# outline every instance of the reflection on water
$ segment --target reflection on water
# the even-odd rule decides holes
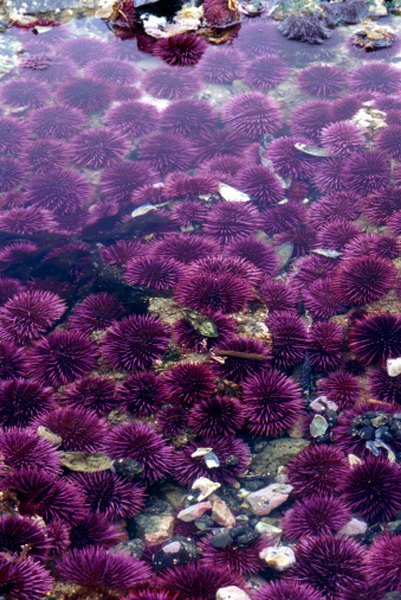
[[[401,89],[400,50],[397,17],[334,29],[325,43],[312,45],[285,38],[274,21],[263,18],[246,20],[230,43],[214,46],[190,34],[180,40],[118,39],[102,21],[86,19],[45,30],[11,29],[1,37],[2,62],[0,132],[0,453],[3,457],[0,590],[7,598],[40,599],[51,589],[50,598],[123,598],[154,600],[237,598],[313,600],[380,599],[401,588],[398,517],[401,506],[401,367],[400,243],[401,227]],[[294,38],[295,25],[288,21],[281,31]],[[388,524],[393,537],[380,535],[381,525]],[[221,588],[237,586],[228,597]],[[353,11],[350,24],[361,18]]]

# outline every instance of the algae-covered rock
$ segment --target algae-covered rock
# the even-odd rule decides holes
[[[270,474],[275,476],[280,466],[285,465],[304,448],[309,445],[309,441],[305,439],[299,439],[281,438],[269,441],[261,452],[254,455],[251,463],[250,470],[256,475],[258,474],[263,475]]]

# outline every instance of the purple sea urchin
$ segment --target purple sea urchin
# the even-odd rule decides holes
[[[210,436],[215,439],[225,436],[232,436],[241,430],[245,420],[243,412],[243,407],[238,400],[225,396],[214,396],[196,403],[191,410],[188,423],[191,429],[195,434],[201,437]]]
[[[354,465],[345,478],[344,493],[344,499],[354,514],[359,515],[371,522],[387,522],[396,516],[401,507],[401,487],[400,476],[401,470],[398,464],[389,462],[386,458],[370,455],[365,458],[364,462]]]
[[[201,564],[215,568],[225,569],[234,574],[245,576],[254,574],[263,569],[263,561],[259,556],[260,552],[266,547],[266,542],[261,538],[256,536],[247,543],[242,544],[241,535],[237,539],[231,539],[231,542],[223,547],[218,546],[219,537],[214,538],[213,534],[210,534],[201,540],[199,546],[202,553]],[[231,532],[236,533],[234,528]]]
[[[69,149],[59,141],[45,138],[46,139],[36,140],[27,147],[24,153],[24,160],[33,173],[44,173],[54,169],[57,169],[65,166],[70,157]]]
[[[242,73],[243,63],[241,55],[231,48],[220,48],[216,49],[209,47],[200,60],[198,70],[203,80],[210,83],[224,84],[231,83],[236,79],[240,77]]]
[[[302,296],[305,308],[317,319],[322,320],[327,320],[339,313],[343,306],[342,302],[338,299],[334,293],[334,285],[332,277],[318,279],[309,285],[302,288]]]
[[[282,120],[282,113],[277,103],[260,92],[250,92],[242,94],[236,96],[223,107],[223,121],[229,129],[240,135],[245,139],[251,142],[258,141],[266,134],[270,134],[275,132],[280,128]]]
[[[275,367],[287,370],[300,363],[303,359],[306,353],[308,346],[308,332],[306,326],[297,314],[291,311],[286,311],[276,311],[268,320],[268,326],[273,338],[273,358]]]
[[[20,556],[23,552],[25,556],[29,556],[36,560],[42,561],[47,558],[50,544],[46,537],[44,528],[29,519],[16,516],[2,516],[0,519],[0,550],[3,556],[7,554]]]
[[[258,340],[247,337],[233,336],[225,342],[216,345],[214,351],[215,355],[224,357],[224,363],[216,362],[213,366],[214,370],[221,378],[240,383],[250,376],[263,371],[271,360],[270,354],[265,344]]]
[[[116,201],[121,204],[131,204],[132,194],[137,190],[146,184],[150,183],[156,179],[155,173],[150,169],[146,163],[137,162],[125,160],[122,160],[102,170],[100,182],[100,190],[102,198],[107,201]]]
[[[128,143],[121,135],[121,134],[106,128],[95,128],[82,133],[72,140],[70,147],[71,156],[73,161],[77,166],[96,170],[109,166],[125,155],[128,149]]]
[[[58,575],[62,581],[79,585],[91,591],[96,590],[103,595],[113,592],[125,593],[134,586],[147,581],[151,576],[150,566],[135,557],[120,553],[109,553],[103,547],[90,547],[81,549],[70,550],[62,558],[57,567]]]
[[[344,89],[347,80],[345,72],[341,69],[332,65],[313,65],[301,70],[297,83],[301,91],[307,94],[321,97],[336,96]]]
[[[325,322],[317,322],[313,324],[310,331],[309,356],[312,368],[323,373],[335,370],[340,365],[344,343],[344,332],[342,326],[337,323],[329,321]]]
[[[7,105],[13,108],[19,108],[28,107],[29,109],[41,107],[46,101],[49,93],[47,88],[44,84],[37,82],[21,80],[13,80],[1,86],[1,100]]]
[[[25,144],[27,131],[25,126],[17,120],[9,117],[0,118],[0,153],[18,155]]]
[[[58,91],[58,97],[61,102],[72,108],[78,109],[89,115],[104,111],[109,105],[112,99],[112,90],[107,83],[98,80],[87,78],[80,78],[71,80],[61,86]]]
[[[215,568],[197,563],[191,563],[184,566],[168,569],[160,578],[162,586],[172,594],[178,594],[179,600],[183,600],[187,598],[191,598],[191,600],[215,600],[217,589],[233,585],[241,584],[241,580],[238,576],[228,572],[227,569]]]
[[[0,158],[0,193],[4,192],[8,192],[18,187],[22,182],[24,178],[24,168],[20,161],[18,161],[12,158]]]
[[[147,372],[140,371],[129,376],[119,387],[117,393],[117,399],[128,413],[137,416],[149,416],[158,411],[161,406],[167,402],[168,398],[166,387],[164,379],[157,375],[151,371]]]
[[[100,416],[106,415],[116,406],[115,390],[114,379],[97,376],[88,376],[74,382],[63,390],[62,397],[63,404],[77,408],[83,408],[94,412]]]
[[[325,127],[321,132],[321,142],[325,148],[335,156],[348,156],[362,149],[365,141],[363,134],[355,125],[348,121],[337,121]]]
[[[298,582],[309,584],[317,590],[322,593],[323,597],[329,600],[338,600],[342,594],[364,583],[363,561],[364,549],[357,541],[341,536],[336,537],[329,534],[319,536],[305,539],[297,546],[296,555],[297,561],[289,574],[290,578]]]
[[[289,430],[296,422],[300,414],[302,403],[300,389],[293,379],[273,369],[266,369],[260,373],[247,378],[243,384],[243,391],[242,398],[244,405],[244,414],[247,419],[247,428],[253,436],[279,436]]]
[[[106,422],[98,417],[95,413],[84,408],[65,407],[48,412],[38,417],[35,424],[37,426],[43,426],[60,438],[60,450],[68,452],[95,452],[100,450],[102,442],[108,430]]]
[[[272,581],[267,584],[262,586],[255,595],[254,600],[290,600],[293,598],[297,598],[297,600],[323,600],[322,595],[314,588],[307,584],[289,580],[282,579],[277,581]]]
[[[41,437],[32,430],[20,427],[8,427],[0,433],[0,451],[2,455],[2,460],[9,469],[19,470],[29,468],[35,468],[39,470],[47,470],[47,472],[56,473],[60,470],[60,456],[52,443]]]
[[[118,106],[114,106],[105,114],[105,120],[109,127],[131,138],[139,137],[150,133],[156,128],[159,122],[159,114],[156,108],[150,104],[135,100],[130,100],[119,104]]]
[[[145,501],[144,490],[136,484],[131,482],[108,470],[90,473],[81,473],[73,474],[69,480],[81,491],[91,512],[104,516],[111,521],[115,521],[124,518],[131,518],[140,512],[143,508]]]
[[[327,397],[330,401],[335,402],[342,411],[353,407],[358,399],[360,394],[360,387],[358,378],[344,371],[331,372],[326,378],[320,380],[318,384],[319,393]]]
[[[253,264],[267,276],[271,276],[275,274],[277,267],[277,258],[273,248],[270,244],[258,239],[257,237],[249,236],[249,237],[236,240],[226,245],[224,250],[228,255],[241,258]]]
[[[171,290],[177,285],[182,273],[180,264],[172,259],[156,256],[144,256],[137,258],[131,259],[127,262],[125,270],[124,278],[129,284],[134,286],[139,285],[143,287],[159,291],[164,290]]]
[[[145,369],[164,353],[167,348],[169,337],[168,329],[163,323],[153,316],[147,315],[131,315],[116,323],[108,329],[102,341],[101,348],[105,362],[114,368],[131,370],[136,369]]]
[[[131,83],[138,79],[139,71],[132,62],[106,58],[105,59],[92,61],[86,70],[87,74],[97,80],[109,82],[113,84],[120,85],[129,81]]]
[[[207,44],[202,38],[191,33],[181,33],[160,39],[154,48],[154,54],[170,65],[184,67],[192,66],[198,63],[207,48]]]
[[[215,391],[215,377],[210,367],[206,364],[188,363],[184,363],[176,366],[168,370],[164,378],[166,389],[166,393],[172,403],[188,407],[201,401],[210,398]]]
[[[76,171],[63,169],[55,169],[44,174],[39,174],[32,177],[27,187],[27,200],[36,206],[42,208],[52,211],[58,216],[68,215],[78,213],[90,198],[92,190],[89,181]]]
[[[384,296],[394,285],[395,277],[395,270],[393,264],[388,260],[378,257],[368,255],[349,260],[341,266],[335,281],[335,291],[337,296],[344,305],[364,305],[377,300]]]
[[[332,114],[332,106],[330,102],[325,100],[314,100],[300,104],[292,113],[290,123],[291,134],[295,136],[299,136],[306,139],[311,144],[319,145],[321,131],[331,123],[333,119]]]
[[[401,75],[395,66],[378,61],[362,65],[351,72],[349,82],[354,92],[360,92],[369,96],[376,93],[388,95],[396,94],[400,91],[401,85]]]
[[[172,100],[191,96],[199,90],[200,86],[200,81],[194,73],[185,68],[177,69],[173,69],[169,67],[162,67],[148,70],[142,80],[142,84],[145,90],[154,97]]]
[[[375,151],[366,151],[353,154],[347,160],[344,166],[344,171],[345,185],[354,193],[361,197],[383,191],[388,183],[390,176],[390,164],[385,154]]]
[[[69,39],[62,43],[60,50],[63,54],[73,60],[80,68],[93,61],[98,61],[100,57],[107,55],[107,46],[100,39],[84,37],[73,38]]]
[[[313,495],[296,502],[293,507],[285,513],[283,521],[283,530],[285,537],[292,541],[302,540],[305,536],[318,536],[323,534],[336,533],[350,520],[351,514],[344,500],[331,496],[323,496]]]
[[[53,580],[49,572],[39,562],[28,557],[23,557],[18,560],[11,560],[11,556],[5,556],[0,557],[0,592],[6,594],[10,600],[40,600],[49,593],[52,587]]]
[[[203,100],[193,99],[182,99],[171,103],[164,111],[161,120],[161,129],[193,139],[196,139],[199,134],[207,131],[216,125],[217,121],[217,116],[212,106],[207,102]]]
[[[204,228],[205,232],[214,238],[225,243],[243,238],[255,233],[259,228],[261,223],[259,214],[255,207],[245,204],[230,201],[226,201],[215,204],[210,210]]]
[[[63,300],[57,295],[53,293],[44,291],[35,290],[33,291],[25,291],[10,298],[0,309],[0,338],[6,341],[11,341],[20,346],[28,343],[36,339],[60,319],[67,307]]]
[[[100,293],[90,294],[75,306],[68,320],[68,323],[70,327],[88,335],[97,330],[105,329],[114,323],[113,322],[123,316],[124,310],[122,306],[114,295],[106,292],[98,292]],[[0,325],[1,323],[1,314],[0,316]]]
[[[255,165],[246,168],[240,171],[237,177],[238,187],[243,191],[250,195],[253,202],[259,209],[263,209],[268,208],[274,205],[284,197],[284,190],[279,180],[273,172],[269,168],[262,165]]]
[[[202,274],[189,277],[184,277],[178,286],[176,292],[177,301],[183,306],[202,312],[210,313],[221,312],[225,314],[240,311],[247,303],[251,297],[251,285],[239,277],[232,275],[224,275]]]
[[[172,451],[170,447],[166,445],[164,440],[150,425],[143,423],[129,423],[115,426],[105,441],[105,450],[111,458],[118,459],[132,459],[138,462],[142,469],[142,479],[147,484],[151,484],[164,478],[170,473],[172,464]]]
[[[357,354],[363,364],[383,363],[389,358],[393,358],[399,356],[401,352],[401,316],[385,313],[367,316],[355,322],[350,328],[350,349]]]
[[[162,175],[165,175],[171,171],[187,169],[193,162],[195,158],[195,149],[191,142],[187,139],[178,135],[173,135],[168,132],[154,133],[147,136],[142,140],[139,154],[141,159],[147,161],[149,165]]]
[[[250,87],[262,92],[266,92],[273,88],[286,79],[288,72],[288,66],[279,56],[272,54],[265,54],[255,58],[246,65],[245,73],[243,79]]]
[[[179,320],[174,324],[173,335],[176,343],[194,351],[203,353],[213,346],[230,338],[235,333],[235,323],[230,317],[218,312],[214,312],[210,318],[216,330],[216,335],[212,337],[208,335],[202,335],[196,326],[190,319],[184,318]]]
[[[13,427],[11,426],[25,427],[31,425],[35,418],[46,412],[54,408],[54,398],[51,388],[43,388],[39,383],[30,379],[16,378],[14,379],[6,379],[0,383],[0,422],[3,427]]]
[[[79,332],[71,331],[55,331],[35,344],[29,354],[29,371],[36,380],[46,385],[51,385],[57,387],[70,383],[76,379],[85,375],[91,371],[96,365],[96,348],[89,338]]]
[[[401,548],[401,535],[391,535],[388,533],[383,533],[377,536],[368,550],[365,559],[365,570],[366,576],[377,594],[381,597],[385,598],[386,592],[396,592],[400,590],[401,568],[401,564],[399,559]],[[391,594],[387,597],[391,598]]]
[[[41,138],[47,138],[64,140],[69,139],[81,132],[84,122],[84,116],[79,110],[64,106],[48,106],[32,112],[30,120],[30,126],[34,132]]]
[[[332,495],[336,492],[340,492],[344,485],[344,479],[348,471],[349,467],[347,460],[343,452],[333,445],[320,445],[312,444],[303,450],[287,464],[286,470],[288,475],[290,484],[294,487],[294,496],[305,498],[311,495],[319,496]]]
[[[319,162],[316,158],[306,154],[297,149],[296,146],[300,141],[299,136],[281,136],[272,141],[267,148],[267,156],[272,162],[278,174],[285,178],[289,177],[297,180],[308,181],[311,177],[314,171],[315,165]]]

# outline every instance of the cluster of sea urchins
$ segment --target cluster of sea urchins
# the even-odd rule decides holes
[[[294,49],[267,19],[246,20],[232,46],[213,47],[192,34],[181,34],[152,43],[154,63],[144,62],[142,52],[120,40],[70,36],[66,25],[32,38],[25,29],[12,33],[23,48],[18,66],[0,84],[3,111],[0,116],[0,452],[1,460],[0,595],[12,600],[40,600],[52,589],[63,598],[125,598],[133,600],[214,600],[218,589],[235,585],[257,600],[383,600],[389,592],[401,591],[400,535],[395,522],[401,508],[401,419],[401,376],[388,371],[389,360],[401,357],[401,317],[398,274],[401,226],[401,75],[397,67],[373,60],[347,71],[333,63],[309,64],[305,47],[299,53],[300,66],[292,69],[288,61]],[[266,487],[277,473],[268,473],[256,454],[277,437],[304,433],[305,448],[287,464],[286,475],[291,496],[285,505],[259,512],[243,499],[247,492]],[[257,519],[267,513],[282,530],[283,544],[294,548],[296,562],[286,572],[267,570],[262,551],[278,542]],[[271,92],[291,76],[300,99],[296,109],[274,99]],[[364,105],[381,111],[380,129],[365,132],[354,117]],[[204,6],[211,24],[222,26],[233,16],[213,0]],[[289,37],[325,31],[318,22],[287,22]],[[199,478],[216,492],[198,504],[199,489],[183,496]],[[215,84],[226,87],[222,103],[211,100]],[[265,584],[253,591],[250,576],[264,577]],[[160,507],[164,528],[152,528]],[[231,83],[241,78],[241,93]]]

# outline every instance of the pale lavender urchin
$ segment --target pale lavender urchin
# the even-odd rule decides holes
[[[335,156],[348,156],[362,148],[365,142],[364,134],[353,124],[347,121],[337,121],[324,128],[321,132],[321,142],[325,148]]]
[[[78,134],[82,131],[84,124],[84,116],[81,111],[65,106],[55,105],[42,108],[32,112],[29,124],[35,134],[40,138],[48,138],[59,139],[64,141]],[[0,122],[0,133],[1,131],[1,120]]]
[[[128,141],[119,133],[110,129],[102,128],[97,128],[85,131],[72,140],[70,148],[72,159],[77,166],[96,170],[111,165],[123,156],[128,151]]]
[[[249,141],[259,141],[266,134],[270,134],[275,132],[280,128],[282,121],[282,113],[277,103],[260,92],[250,92],[235,96],[223,107],[223,120],[227,127],[239,134]]]
[[[139,137],[152,132],[157,127],[159,120],[159,114],[156,108],[150,104],[135,100],[123,102],[117,106],[111,108],[105,115],[105,120],[108,126],[124,135],[131,137]]]

